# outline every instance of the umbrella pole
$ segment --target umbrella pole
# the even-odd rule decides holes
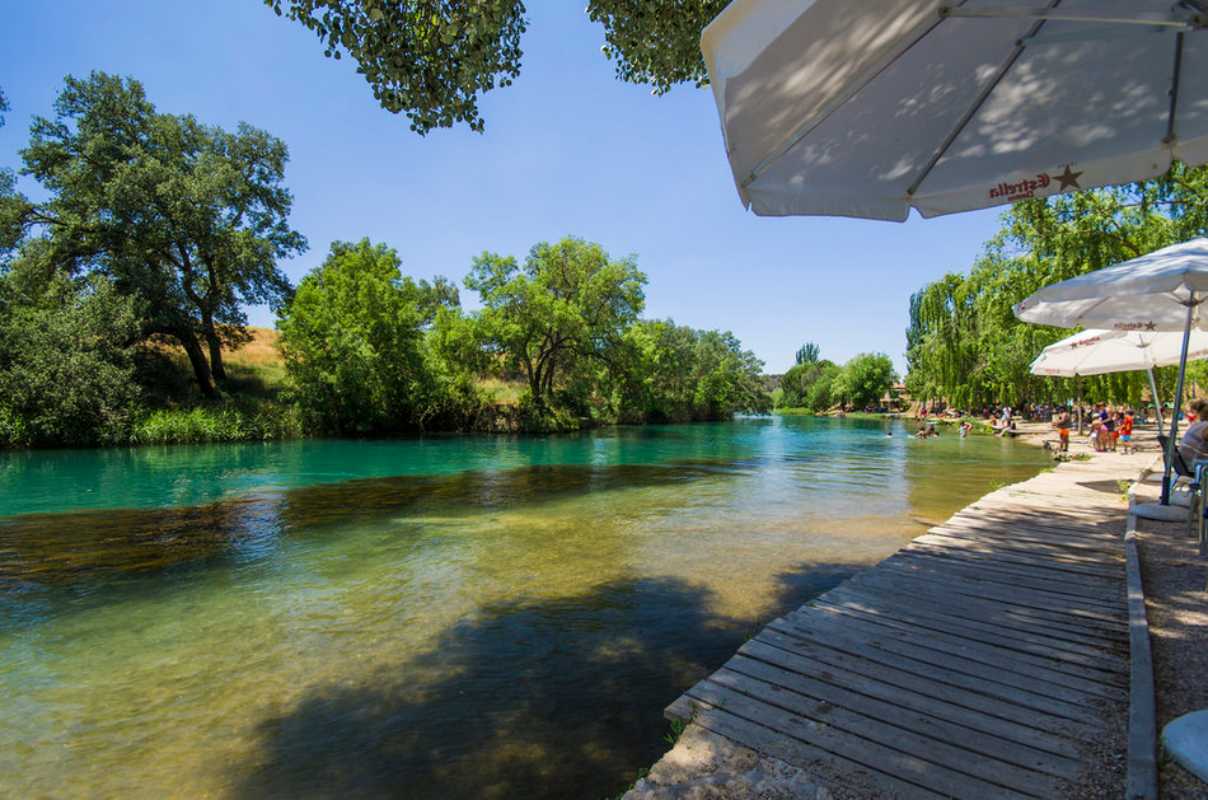
[[[1169,505],[1173,460],[1175,450],[1180,407],[1184,385],[1191,327],[1196,306],[1195,292],[1191,292],[1187,305],[1187,313],[1180,357],[1170,428],[1170,435],[1166,452],[1164,478],[1163,482],[1161,500],[1161,505]]]
[[[1147,373],[1151,391],[1152,401],[1154,405],[1157,425],[1157,429],[1160,431],[1163,425],[1160,402],[1156,386],[1155,378],[1152,367],[1148,367]]]

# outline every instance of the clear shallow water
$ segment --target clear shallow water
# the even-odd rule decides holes
[[[384,442],[316,441],[274,444],[0,454],[0,796],[363,797],[600,797],[615,793],[664,750],[662,708],[692,682],[721,664],[760,624],[881,558],[996,485],[1026,478],[1047,463],[1041,450],[986,437],[919,441],[877,422],[781,418],[719,424],[614,430],[560,437],[450,437]]]

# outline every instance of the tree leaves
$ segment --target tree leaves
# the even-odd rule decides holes
[[[1152,180],[1124,186],[1021,201],[1004,213],[1002,227],[967,274],[952,273],[924,287],[910,299],[910,327],[907,332],[908,388],[917,399],[942,399],[965,408],[996,403],[1068,399],[1073,393],[1072,381],[1033,376],[1029,365],[1044,347],[1068,335],[1069,331],[1022,323],[1013,316],[1012,306],[1043,286],[1116,264],[1170,244],[1208,234],[1208,169],[1175,165],[1167,174]],[[1146,383],[1143,375],[1104,376],[1087,380],[1088,397],[1137,403]]]
[[[511,84],[520,74],[522,54],[520,40],[528,25],[523,0],[263,0],[277,14],[310,28],[324,44],[324,55],[338,60],[345,51],[354,59],[383,109],[408,116],[412,129],[423,136],[435,128],[464,124],[481,133],[485,124],[477,105],[482,94]],[[725,0],[590,0],[585,13],[605,28],[604,56],[615,63],[617,77],[627,82],[652,85],[654,94],[665,94],[673,85],[689,82],[702,87],[708,80],[698,44],[703,27],[726,6]]]
[[[479,132],[485,127],[477,106],[480,95],[510,83],[519,75],[522,53],[519,40],[528,25],[522,0],[307,0],[264,0],[275,12],[312,29],[325,45],[324,55],[339,59],[343,51],[353,57],[381,106],[392,113],[406,113],[413,130],[423,135],[434,129],[462,123]]]
[[[615,62],[617,79],[632,83],[652,85],[655,95],[665,94],[676,84],[690,82],[699,87],[707,84],[707,74],[699,46],[700,36],[705,26],[725,8],[728,0],[590,0],[586,9],[590,19],[604,25],[606,42],[601,51],[609,60]]]

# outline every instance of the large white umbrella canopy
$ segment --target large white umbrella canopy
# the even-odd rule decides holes
[[[1166,480],[1163,485],[1163,505],[1168,501],[1170,475],[1176,441],[1179,409],[1193,330],[1208,330],[1208,321],[1199,316],[1200,307],[1208,297],[1208,238],[1200,238],[1167,247],[1109,268],[1096,271],[1043,288],[1015,306],[1015,315],[1024,321],[1061,327],[1089,326],[1135,332],[1182,331],[1178,374],[1166,461]]]
[[[1180,364],[1183,334],[1175,331],[1149,333],[1103,330],[1086,330],[1063,339],[1045,348],[1031,365],[1031,373],[1044,376],[1073,378],[1128,371],[1146,371],[1159,426],[1162,418],[1153,368]],[[1187,360],[1208,358],[1208,332],[1197,330],[1191,331]]]
[[[1193,166],[1208,162],[1208,0],[802,0],[734,0],[703,32],[701,44],[721,121],[726,151],[742,202],[759,215],[839,215],[902,221],[913,207],[926,217],[1003,204],[1026,198],[1145,179],[1165,173],[1174,158]]]
[[[1208,238],[1199,238],[1161,249],[1140,257],[1043,288],[1015,306],[1016,316],[1027,322],[1062,327],[1082,326],[1115,330],[1147,332],[1184,330],[1190,321],[1192,327],[1208,330],[1208,319],[1199,318],[1198,308],[1208,297]]]
[[[1031,373],[1038,375],[1056,377],[1090,376],[1118,372],[1148,370],[1161,366],[1178,365],[1181,356],[1182,334],[1178,332],[1143,333],[1107,330],[1086,330],[1061,340],[1045,348],[1031,365]],[[1208,358],[1208,331],[1193,330],[1191,336],[1187,360]]]

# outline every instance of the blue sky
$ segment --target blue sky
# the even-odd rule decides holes
[[[966,269],[998,224],[994,210],[903,224],[823,218],[760,219],[741,208],[724,157],[715,109],[708,91],[684,86],[661,98],[642,87],[619,83],[600,51],[603,30],[586,19],[581,2],[530,0],[523,73],[513,86],[487,94],[482,103],[486,133],[441,129],[421,138],[409,130],[406,119],[381,110],[351,61],[326,59],[313,33],[277,17],[258,0],[65,0],[53,3],[10,3],[0,15],[0,81],[13,107],[0,134],[0,165],[16,166],[32,114],[47,115],[64,76],[97,69],[137,77],[161,112],[193,113],[205,122],[230,127],[243,120],[286,140],[292,154],[286,181],[296,197],[291,223],[309,238],[310,251],[284,266],[295,281],[322,261],[331,240],[369,237],[397,248],[407,273],[420,277],[442,274],[461,282],[473,256],[485,250],[523,256],[533,243],[569,234],[600,242],[614,255],[635,254],[649,278],[646,315],[700,327],[730,329],[776,373],[788,367],[801,341],[816,340],[825,356],[840,361],[862,351],[884,351],[902,368],[908,295],[924,283],[952,269]],[[268,309],[250,309],[253,324],[273,324]],[[473,308],[476,298],[463,288],[463,303]]]

